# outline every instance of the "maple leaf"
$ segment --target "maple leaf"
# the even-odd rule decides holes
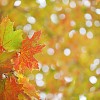
[[[22,47],[20,53],[20,54],[15,61],[15,69],[18,70],[19,70],[19,69],[23,71],[27,68],[32,69],[33,68],[37,68],[38,70],[38,61],[32,56],[35,55],[37,53],[41,52],[41,51],[44,46],[45,45],[38,45],[36,44],[40,37],[41,33],[41,31],[37,31],[39,32],[35,32],[32,38],[30,40],[28,37],[24,40],[22,42]]]
[[[14,51],[19,49],[21,45],[23,39],[22,36],[22,31],[21,30],[13,31],[13,22],[10,21],[10,18],[9,20],[7,16],[5,19],[4,17],[0,25],[0,44],[5,50],[10,51]]]
[[[15,77],[11,77],[7,79],[5,83],[5,86],[3,91],[0,95],[2,98],[0,99],[5,100],[18,100],[18,94],[22,92],[23,91],[22,88],[22,84],[18,84],[16,81],[16,78]]]
[[[28,82],[30,81],[25,77],[23,78],[22,78],[19,80],[22,85],[23,83],[23,91],[24,89],[23,93],[27,95],[28,96],[30,97],[28,98],[34,97],[38,99],[39,100],[40,97],[37,91],[36,90],[34,85]]]

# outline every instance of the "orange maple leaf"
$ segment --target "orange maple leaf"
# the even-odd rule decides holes
[[[2,96],[2,100],[18,100],[18,94],[22,92],[23,91],[22,88],[22,84],[18,84],[16,81],[16,78],[15,77],[11,77],[6,80],[6,81],[4,90],[1,96]]]
[[[41,51],[44,46],[45,45],[38,45],[36,44],[40,37],[41,33],[41,31],[37,31],[39,32],[35,32],[32,38],[30,39],[27,37],[24,41],[23,39],[22,46],[22,47],[20,51],[20,54],[15,61],[15,68],[14,66],[15,70],[19,70],[23,71],[27,68],[31,69],[34,68],[38,69],[38,61],[32,56],[35,55],[37,53],[41,52]]]

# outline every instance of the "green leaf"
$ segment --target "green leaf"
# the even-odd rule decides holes
[[[0,43],[3,47],[5,50],[9,51],[13,51],[17,50],[21,47],[22,39],[23,41],[22,34],[23,34],[21,30],[13,31],[13,22],[11,22],[7,17],[3,19],[0,25]]]

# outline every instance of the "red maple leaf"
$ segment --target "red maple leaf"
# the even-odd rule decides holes
[[[18,84],[16,81],[16,78],[15,77],[11,77],[7,79],[6,80],[4,90],[0,96],[1,97],[3,97],[0,99],[5,100],[18,100],[18,94],[22,92],[23,91],[22,88],[22,84]]]
[[[15,70],[19,70],[23,71],[27,68],[31,69],[34,68],[38,69],[38,61],[32,56],[35,55],[37,53],[41,52],[42,48],[45,46],[43,45],[37,45],[37,41],[39,40],[41,33],[41,31],[37,31],[39,32],[35,32],[32,38],[30,39],[27,37],[24,41],[23,39],[22,46],[22,47],[20,51],[20,54],[15,61],[15,67],[14,65]]]

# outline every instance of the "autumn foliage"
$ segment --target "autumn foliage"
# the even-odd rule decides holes
[[[0,93],[1,95],[0,100],[8,98],[12,99],[18,97],[19,100],[34,100],[34,98],[45,100],[100,100],[100,45],[99,47],[100,39],[100,0],[0,0],[0,48]],[[45,48],[43,50],[44,45],[39,44],[46,44]],[[15,95],[11,96],[14,91]],[[7,16],[10,18],[2,18]],[[42,36],[41,31],[37,31],[42,29]],[[19,86],[20,88],[16,87],[14,86]],[[13,83],[14,85],[9,86]],[[43,39],[38,39],[41,37]]]
[[[35,69],[39,69],[38,64],[38,62],[33,56],[41,51],[44,46],[45,45],[42,45],[38,44],[38,40],[40,39],[41,31],[35,32],[33,36],[30,38],[27,36],[23,36],[23,34],[22,30],[18,30],[14,31],[13,26],[13,21],[12,23],[8,17],[5,18],[3,18],[1,23],[0,26],[0,100],[19,100],[17,99],[26,100],[31,100],[31,96],[32,97],[39,99],[39,97],[38,93],[35,88],[34,84],[29,83],[29,81],[24,75],[24,71],[27,69],[31,71]]]

